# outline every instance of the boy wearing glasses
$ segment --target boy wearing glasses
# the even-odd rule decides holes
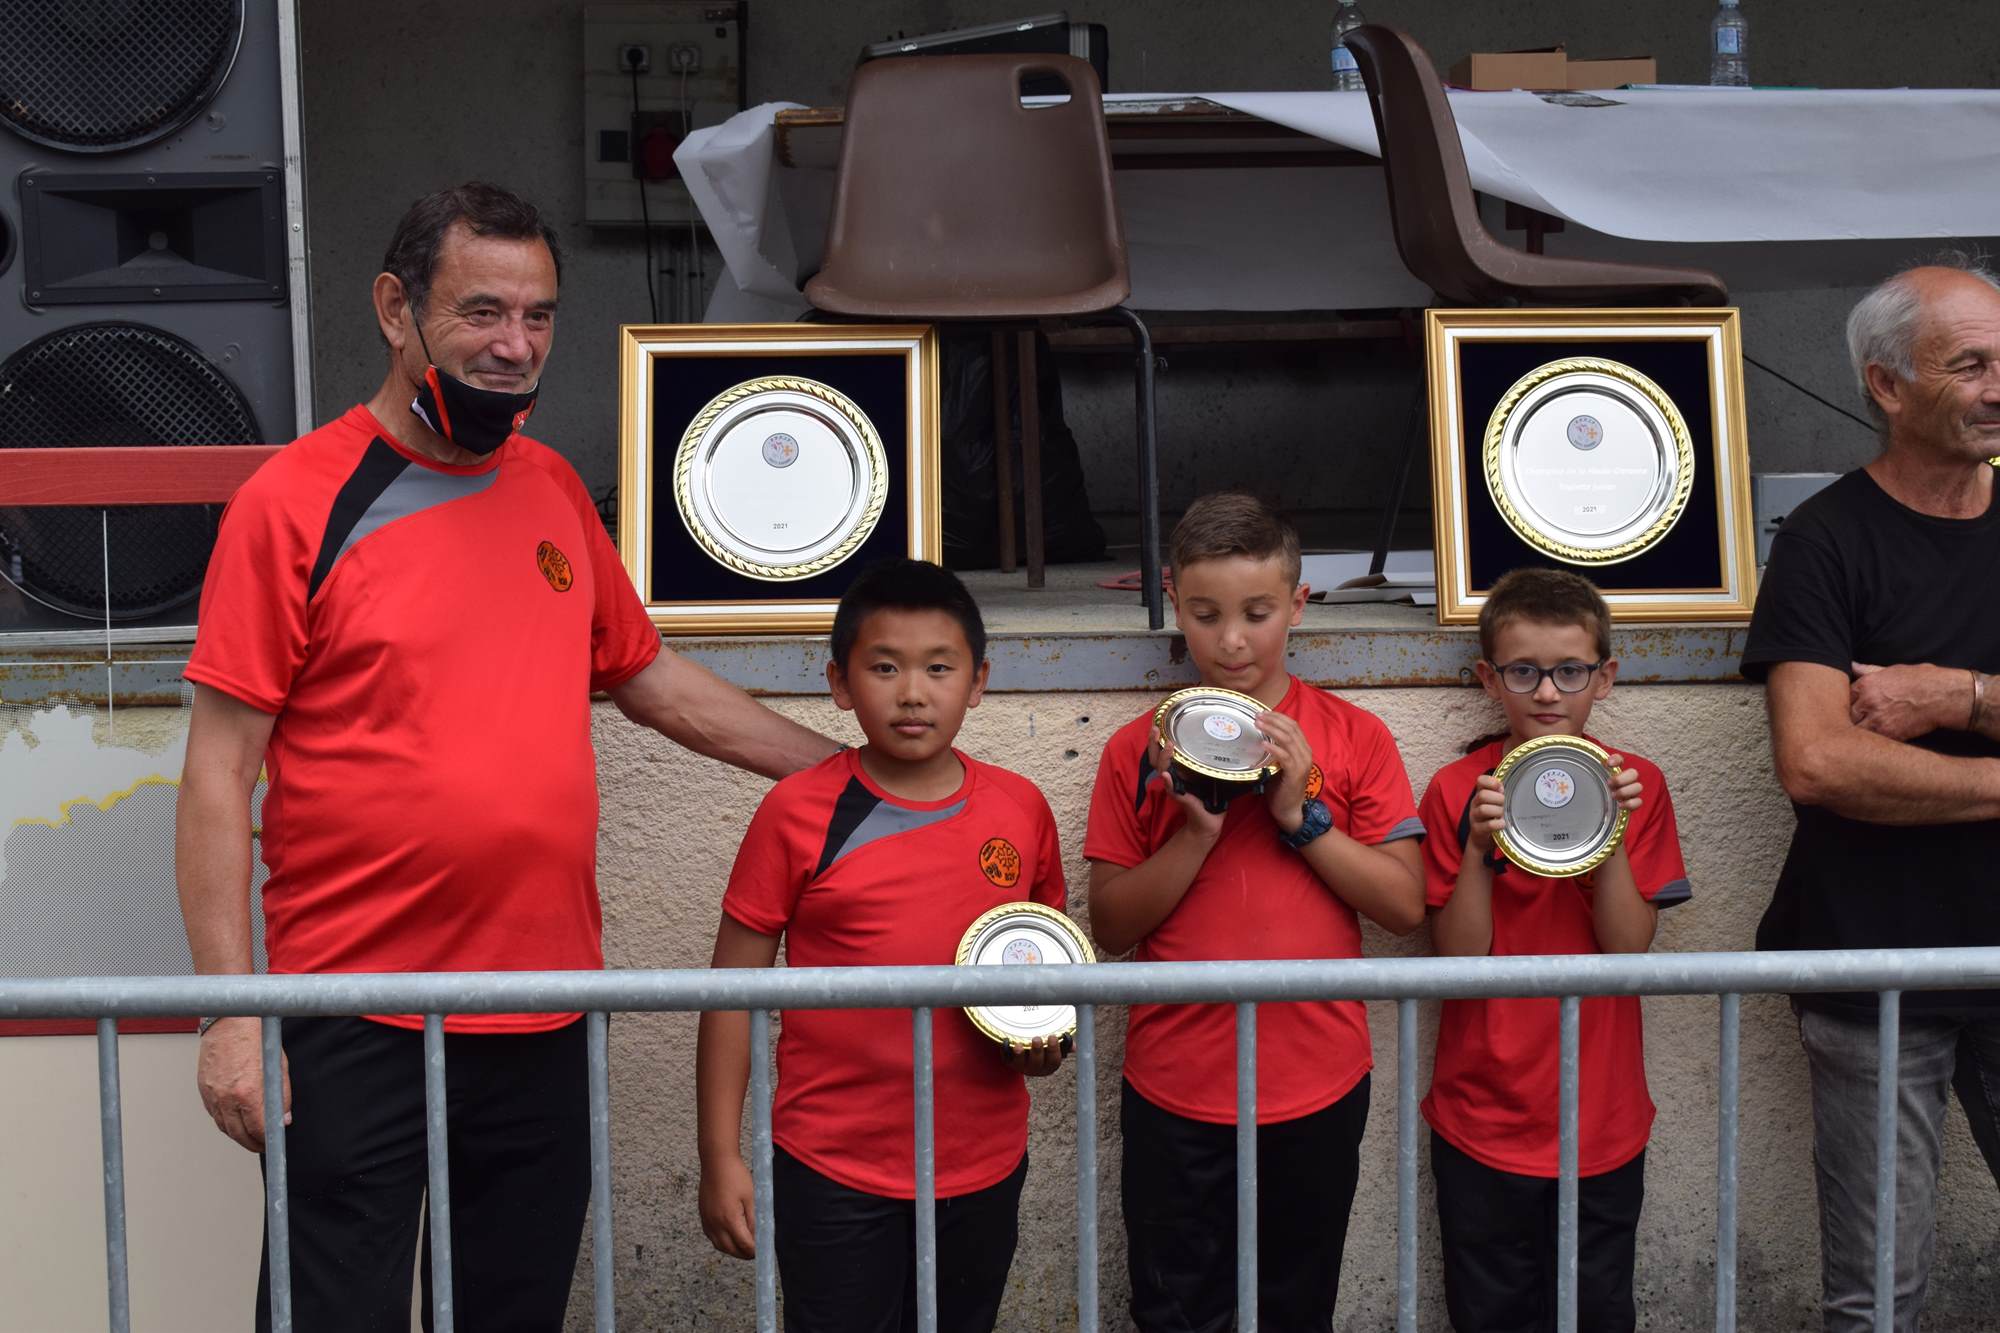
[[[1610,694],[1615,677],[1608,607],[1590,581],[1565,571],[1522,568],[1499,579],[1481,610],[1478,677],[1505,715],[1505,730],[1482,738],[1434,777],[1421,803],[1426,896],[1437,953],[1464,956],[1643,952],[1653,940],[1658,911],[1690,897],[1667,788],[1656,766],[1638,756],[1613,754],[1615,798],[1630,815],[1625,836],[1611,858],[1585,876],[1546,879],[1499,859],[1493,836],[1502,827],[1502,786],[1491,773],[1513,747],[1546,734],[1583,736],[1593,705]],[[1558,999],[1459,999],[1443,1003],[1431,1091],[1421,1107],[1430,1127],[1448,1312],[1457,1332],[1552,1328],[1555,1310],[1559,1095],[1559,1003]],[[1635,1234],[1643,1197],[1643,1156],[1654,1115],[1644,1076],[1640,1003],[1637,997],[1584,998],[1580,1013],[1578,1327],[1600,1332],[1633,1330]]]

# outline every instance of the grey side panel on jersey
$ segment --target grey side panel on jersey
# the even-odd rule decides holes
[[[830,864],[878,839],[924,827],[953,817],[963,809],[965,802],[961,801],[950,806],[932,810],[911,810],[882,801],[877,803],[843,843]]]
[[[335,562],[358,542],[386,524],[437,505],[483,492],[493,484],[501,471],[497,467],[478,474],[450,474],[412,465],[404,469],[369,506],[343,541]]]

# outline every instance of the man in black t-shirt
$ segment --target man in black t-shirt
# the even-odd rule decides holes
[[[1863,395],[1885,434],[1882,455],[1794,510],[1776,538],[1742,662],[1745,677],[1766,682],[1776,768],[1797,815],[1796,832],[1756,942],[1763,949],[2000,945],[2000,669],[2000,616],[1992,601],[2000,567],[2000,512],[1990,458],[2000,454],[2000,280],[1968,259],[1958,258],[1895,275],[1858,303],[1847,324],[1850,355]],[[2000,1178],[2000,992],[1911,992],[1901,999],[1895,1329],[1915,1331],[1934,1246],[1936,1190],[1947,1091],[1955,1087],[1987,1163]],[[1816,1171],[1822,1225],[1824,1322],[1829,1333],[1872,1327],[1877,999],[1870,993],[1795,997],[1813,1088]]]

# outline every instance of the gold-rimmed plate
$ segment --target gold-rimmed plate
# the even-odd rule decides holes
[[[964,932],[954,961],[960,965],[1090,964],[1096,960],[1088,939],[1068,916],[1037,903],[1024,901],[1004,904],[981,915]],[[1078,1023],[1074,1005],[988,1005],[967,1007],[966,1014],[979,1031],[999,1043],[1024,1046],[1041,1037],[1055,1042],[1074,1035]]]
[[[777,582],[805,579],[835,567],[859,549],[881,519],[888,483],[888,459],[876,427],[846,395],[815,379],[775,375],[744,381],[714,397],[684,432],[675,460],[675,499],[682,521],[703,551],[727,568],[756,579]]]
[[[1260,790],[1279,770],[1264,751],[1265,736],[1255,722],[1267,709],[1256,698],[1226,689],[1198,686],[1173,693],[1155,709],[1154,730],[1172,750],[1169,776],[1178,791],[1194,791],[1212,813],[1220,813],[1234,797]]]
[[[1593,567],[1628,560],[1656,546],[1672,529],[1686,507],[1695,477],[1695,456],[1686,423],[1672,400],[1654,381],[1632,367],[1611,359],[1576,357],[1548,362],[1519,379],[1501,399],[1489,419],[1483,442],[1484,477],[1497,510],[1514,532],[1535,548],[1566,563]]]
[[[1508,753],[1495,771],[1503,792],[1503,826],[1495,840],[1507,860],[1533,873],[1552,878],[1585,874],[1610,858],[1622,840],[1629,816],[1616,802],[1609,752],[1584,737],[1546,736],[1529,740]]]

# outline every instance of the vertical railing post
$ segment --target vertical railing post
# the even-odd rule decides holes
[[[108,1297],[108,1326],[112,1333],[128,1333],[130,1322],[125,1186],[122,1146],[122,1104],[116,1018],[106,1017],[97,1020],[97,1039]]]
[[[1895,1307],[1895,1265],[1897,1233],[1896,1187],[1898,1126],[1900,991],[1887,990],[1880,993],[1878,1016],[1877,1160],[1875,1203],[1875,1257],[1873,1326],[1877,1333],[1892,1333]]]
[[[448,1102],[443,1022],[441,1015],[425,1015],[423,1036],[428,1184],[427,1206],[430,1236],[433,1333],[452,1333],[454,1325],[454,1289],[451,1236],[452,1220],[449,1186],[447,1119]]]
[[[1416,1333],[1418,1130],[1416,1086],[1418,1001],[1406,998],[1398,1001],[1397,1153],[1397,1333]]]
[[[282,1020],[273,1014],[262,1017],[262,1060],[265,1145],[266,1231],[272,1333],[292,1333],[292,1310],[283,1071]]]
[[[1094,1039],[1094,1005],[1077,1005],[1076,1014],[1077,1027],[1075,1041],[1077,1100],[1076,1126],[1078,1167],[1077,1200],[1078,1271],[1077,1275],[1078,1333],[1098,1333],[1100,1320],[1098,1305],[1098,1239],[1096,1090],[1096,1063]]]
[[[772,1090],[770,1071],[770,1011],[761,1007],[750,1010],[750,1077],[752,1116],[751,1155],[755,1217],[756,1314],[758,1333],[778,1333],[773,1177]]]
[[[1726,993],[1720,997],[1718,1083],[1717,1233],[1716,1238],[1716,1333],[1734,1333],[1736,1326],[1738,1131],[1740,1080],[1740,994]]]
[[[608,1070],[608,1014],[599,1010],[586,1015],[592,1185],[594,1320],[595,1333],[615,1333],[615,1258],[609,1128],[610,1120]]]
[[[916,1189],[915,1207],[917,1324],[919,1333],[937,1333],[937,1260],[936,1243],[932,1010],[926,1006],[913,1009],[914,1120]]]
[[[1255,1333],[1258,1327],[1257,1096],[1256,1003],[1244,1002],[1236,1004],[1237,1032],[1237,1333]]]
[[[1557,1280],[1557,1333],[1577,1333],[1578,1206],[1578,1111],[1580,998],[1571,994],[1560,999],[1558,1247]]]

